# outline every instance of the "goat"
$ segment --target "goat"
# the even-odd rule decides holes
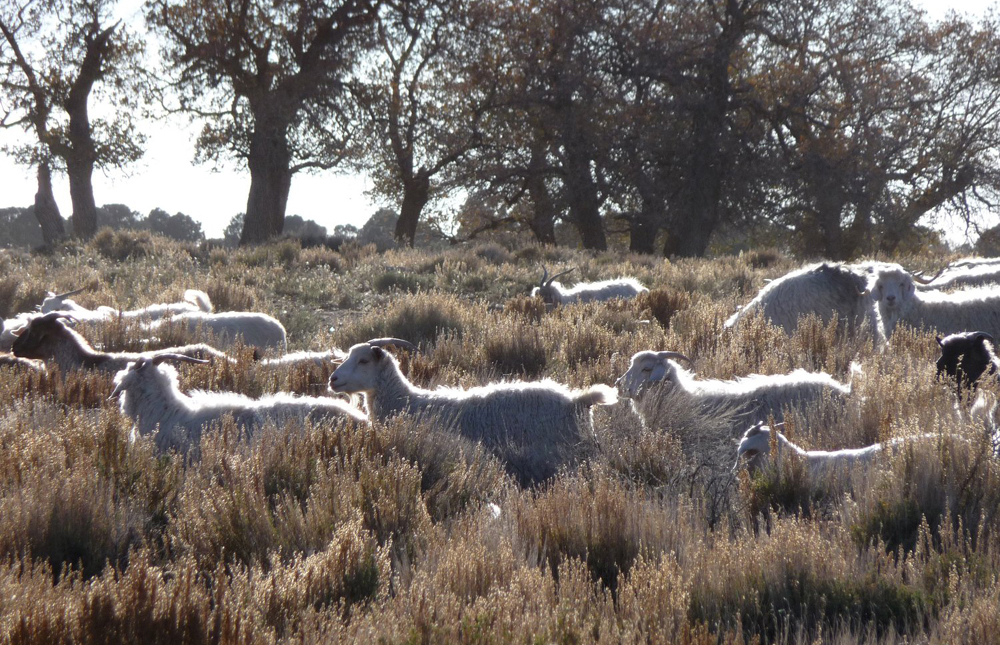
[[[347,354],[341,350],[334,348],[329,350],[313,351],[302,351],[290,353],[275,357],[261,359],[259,365],[266,367],[283,367],[310,366],[323,367],[335,362],[340,363],[346,358]]]
[[[236,424],[250,437],[270,420],[280,427],[290,420],[302,422],[329,419],[351,419],[360,423],[368,423],[364,413],[340,400],[326,397],[300,397],[285,393],[274,394],[260,399],[253,399],[237,393],[196,391],[185,394],[180,391],[175,367],[161,364],[167,360],[200,363],[208,362],[183,355],[164,353],[130,362],[115,375],[112,397],[120,395],[121,410],[135,422],[134,432],[144,436],[155,431],[154,443],[159,450],[177,449],[182,452],[197,444],[206,425],[219,421],[226,415],[231,415]]]
[[[903,322],[918,328],[923,327],[934,329],[943,334],[950,334],[972,329],[982,330],[989,334],[1000,334],[1000,290],[984,288],[948,293],[933,291],[916,291],[912,275],[900,268],[885,267],[876,272],[871,288],[871,294],[876,304],[877,313],[884,337],[889,338],[898,323]]]
[[[787,374],[769,375],[753,375],[728,381],[716,380],[696,380],[695,375],[682,367],[672,359],[678,358],[691,363],[690,359],[678,352],[664,351],[640,351],[632,357],[629,368],[616,382],[622,395],[634,399],[639,397],[649,387],[656,384],[682,392],[691,404],[705,410],[734,411],[741,423],[765,421],[770,417],[781,419],[784,408],[791,406],[801,407],[827,396],[842,400],[851,392],[851,386],[840,383],[827,373],[815,373],[800,369]]]
[[[63,311],[73,314],[75,318],[82,320],[100,320],[118,316],[127,319],[145,319],[154,320],[170,315],[174,315],[187,312],[213,312],[213,307],[209,296],[203,291],[190,289],[185,291],[183,302],[155,304],[139,309],[123,311],[104,306],[92,310],[81,306],[68,297],[84,291],[87,287],[60,294],[49,293],[40,306],[40,311],[45,314],[54,311]]]
[[[156,331],[166,326],[186,326],[190,333],[197,333],[199,329],[213,333],[214,340],[224,347],[231,347],[241,338],[244,344],[261,349],[276,349],[283,353],[287,350],[287,338],[286,331],[280,321],[266,314],[255,312],[227,312],[211,313],[198,311],[178,314],[148,323],[143,327],[149,331]]]
[[[894,439],[886,444],[878,443],[861,448],[831,451],[805,450],[789,440],[780,431],[774,430],[773,434],[776,441],[777,451],[776,459],[780,460],[786,455],[792,455],[803,462],[811,479],[839,472],[845,472],[855,466],[867,466],[888,447],[897,449],[906,439]],[[748,471],[752,474],[763,466],[771,451],[772,431],[768,426],[758,423],[745,432],[738,446],[736,462],[733,467],[734,471],[739,467],[741,458],[746,458]],[[929,438],[935,435],[921,435],[921,438]]]
[[[532,297],[540,296],[548,305],[562,305],[566,304],[609,300],[617,298],[624,299],[631,299],[649,290],[633,278],[628,277],[588,283],[578,283],[571,288],[565,287],[555,279],[572,271],[573,269],[561,272],[549,278],[547,270],[543,266],[543,275],[538,287],[533,288],[531,292]]]
[[[982,375],[988,371],[992,375],[998,374],[1000,359],[995,355],[995,339],[988,333],[976,331],[952,334],[942,338],[939,335],[936,339],[942,353],[936,364],[938,379],[944,373],[956,380],[957,394],[961,398],[963,390],[974,389]]]
[[[4,352],[0,352],[0,366],[23,368],[30,369],[36,371],[46,371],[44,363],[40,361],[25,358],[12,355]]]
[[[590,408],[595,405],[610,405],[617,401],[616,393],[608,386],[596,385],[584,391],[573,391],[553,381],[496,383],[466,390],[452,388],[431,390],[416,387],[402,374],[398,361],[383,348],[389,345],[413,348],[413,344],[396,339],[381,339],[351,346],[347,357],[330,378],[329,385],[334,392],[362,393],[373,419],[381,421],[398,414],[428,415],[468,439],[480,442],[500,457],[510,471],[526,486],[552,477],[560,467],[575,462],[593,448],[594,438]]]
[[[825,324],[836,315],[839,321],[852,331],[868,325],[875,331],[872,304],[867,292],[869,284],[869,275],[873,268],[882,263],[862,263],[851,265],[825,262],[804,267],[774,280],[762,288],[754,298],[726,321],[723,326],[728,329],[735,327],[745,317],[760,312],[770,323],[780,327],[788,334],[794,333],[800,318],[809,314],[816,314]]]
[[[927,279],[915,274],[914,279],[917,283],[916,288],[921,291],[942,290],[961,288],[980,287],[1000,283],[1000,264],[994,263],[978,263],[954,267],[950,265],[931,278]]]
[[[24,325],[12,331],[15,337],[12,348],[15,355],[26,358],[53,361],[64,371],[83,368],[94,369],[110,373],[123,369],[130,362],[164,353],[181,354],[197,357],[213,357],[225,360],[232,360],[223,353],[207,345],[198,344],[140,353],[109,353],[96,351],[83,336],[66,325],[64,321],[71,317],[64,312],[51,312],[33,317]]]

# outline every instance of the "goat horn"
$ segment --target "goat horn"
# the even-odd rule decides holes
[[[202,364],[207,364],[211,362],[208,360],[195,358],[187,355],[174,353],[155,354],[151,359],[152,363],[156,365],[168,360],[172,361],[193,363]]]
[[[543,288],[546,286],[546,281],[548,274],[546,267],[543,264],[543,274],[540,283],[540,287]]]
[[[34,319],[32,322],[36,321],[41,322],[53,322],[57,320],[64,319],[75,322],[77,322],[77,318],[63,311],[52,311]]]
[[[559,273],[553,276],[549,279],[547,284],[542,285],[545,286],[551,285],[553,281],[557,278],[567,274],[576,269],[574,267]]]
[[[986,332],[976,332],[976,338],[981,340],[984,339],[994,343],[995,341],[994,337],[990,334]]]
[[[947,267],[940,270],[931,278],[926,278],[919,272],[912,275],[913,280],[921,284],[926,285],[931,283],[943,274]]]
[[[691,365],[693,365],[693,361],[685,355],[679,352],[669,351],[663,351],[658,353],[661,357],[669,359],[682,359],[686,361]]]
[[[80,293],[91,288],[88,286],[83,286],[85,287],[78,288],[65,293],[59,294],[53,294],[53,297],[60,298],[64,298],[72,296]]]
[[[401,339],[389,337],[389,338],[372,339],[366,342],[371,346],[386,347],[394,346],[399,347],[413,351],[417,351],[418,348],[411,342]]]

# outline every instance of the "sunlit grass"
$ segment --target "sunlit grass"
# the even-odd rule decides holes
[[[206,290],[218,310],[260,310],[287,326],[291,350],[344,348],[372,337],[399,336],[420,344],[419,353],[399,355],[408,378],[425,387],[481,385],[499,379],[550,378],[576,387],[613,382],[639,349],[668,349],[687,353],[701,378],[723,378],[796,369],[825,370],[854,387],[845,409],[829,401],[788,417],[787,432],[806,449],[834,449],[929,433],[934,439],[887,456],[870,470],[818,483],[793,462],[749,476],[732,470],[737,438],[732,419],[684,406],[667,391],[651,392],[634,410],[628,401],[594,411],[596,451],[590,460],[532,489],[519,488],[501,457],[426,420],[398,418],[386,423],[272,427],[248,444],[229,420],[204,434],[198,460],[157,453],[149,437],[133,442],[106,375],[0,369],[0,642],[346,642],[424,643],[817,642],[993,642],[1000,625],[1000,464],[981,428],[960,416],[948,385],[935,381],[933,333],[899,330],[889,351],[810,318],[790,338],[758,318],[725,332],[721,323],[764,284],[795,266],[773,250],[717,259],[678,261],[619,253],[595,255],[564,248],[507,249],[495,243],[440,251],[400,250],[381,254],[348,241],[336,250],[288,242],[229,253],[142,235],[107,232],[90,244],[70,243],[48,255],[0,253],[0,311],[6,316],[35,307],[47,291],[92,286],[77,298],[81,304],[137,307],[178,298],[187,287]],[[322,395],[334,365],[264,366],[242,347],[233,363],[181,367],[181,388],[237,391],[256,396],[280,390]],[[551,310],[527,296],[544,263],[550,271],[575,266],[573,280],[634,276],[652,289],[636,301],[577,305]],[[80,329],[105,350],[146,348],[140,325],[113,320]],[[189,340],[179,328],[153,341],[160,346]]]

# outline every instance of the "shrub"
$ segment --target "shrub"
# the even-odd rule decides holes
[[[144,257],[152,253],[153,247],[153,237],[148,231],[124,230],[115,231],[104,227],[91,240],[90,245],[101,255],[109,259],[121,262],[127,259]]]

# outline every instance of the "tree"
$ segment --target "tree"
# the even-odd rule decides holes
[[[943,206],[970,217],[975,202],[990,204],[1000,185],[994,157],[1000,143],[1000,77],[993,63],[1000,54],[1000,37],[991,19],[976,27],[955,15],[931,28],[909,5],[877,0],[813,0],[783,4],[783,19],[761,61],[756,86],[761,90],[775,144],[785,160],[776,190],[781,194],[783,206],[775,218],[798,231],[806,252],[842,260],[863,252],[894,251],[923,216]]]
[[[366,0],[262,2],[258,0],[150,0],[147,21],[166,43],[164,58],[171,77],[168,86],[177,95],[176,109],[206,121],[197,144],[199,159],[219,161],[223,156],[233,157],[250,168],[251,184],[240,244],[259,243],[282,232],[292,176],[301,170],[334,168],[347,154],[353,126],[345,116],[345,82],[370,45],[371,26],[382,3],[378,0]]]
[[[201,224],[195,221],[188,215],[181,213],[171,215],[161,209],[155,207],[141,223],[142,227],[158,234],[183,242],[199,242],[205,239]]]
[[[375,192],[383,196],[399,199],[400,209],[395,231],[395,239],[412,246],[423,210],[436,194],[447,190],[447,181],[441,180],[454,165],[479,144],[479,124],[492,95],[470,81],[459,45],[467,18],[464,11],[466,3],[456,0],[417,0],[403,3],[380,15],[377,25],[377,53],[355,91],[366,128],[363,164],[375,180]]]
[[[236,246],[239,244],[241,233],[244,227],[245,213],[238,213],[232,217],[230,221],[225,228],[223,233],[225,244],[232,246]]]
[[[288,235],[306,240],[312,239],[313,240],[326,238],[327,234],[326,228],[311,220],[307,220],[297,215],[286,216],[284,233]]]
[[[114,0],[19,0],[5,4],[0,14],[0,29],[7,47],[3,56],[0,89],[9,99],[11,107],[0,114],[0,124],[32,130],[38,143],[18,150],[15,158],[39,168],[38,215],[48,238],[59,234],[51,191],[50,166],[56,159],[68,174],[73,208],[72,222],[75,235],[85,239],[93,235],[97,227],[97,211],[91,179],[95,168],[118,167],[139,159],[145,138],[137,131],[135,121],[147,95],[147,81],[143,70],[143,44],[118,23],[110,23]],[[115,119],[90,118],[91,98],[115,107]]]
[[[97,209],[96,213],[97,217],[97,228],[109,228],[114,230],[131,229],[136,229],[141,228],[141,215],[124,204],[105,204]]]
[[[34,214],[32,207],[26,208],[9,207],[0,209],[0,228],[3,232],[2,241],[0,247],[21,247],[36,248],[44,243],[41,227]]]
[[[533,204],[528,224],[541,242],[555,242],[554,224],[562,216],[577,228],[585,248],[602,249],[607,247],[601,208],[606,199],[607,133],[612,126],[606,119],[606,97],[599,63],[606,0],[575,2],[571,0],[483,0],[471,22],[475,25],[464,45],[471,63],[468,72],[476,82],[494,94],[482,131],[483,143],[465,162],[463,172],[473,191],[500,190],[511,205],[527,197]]]

